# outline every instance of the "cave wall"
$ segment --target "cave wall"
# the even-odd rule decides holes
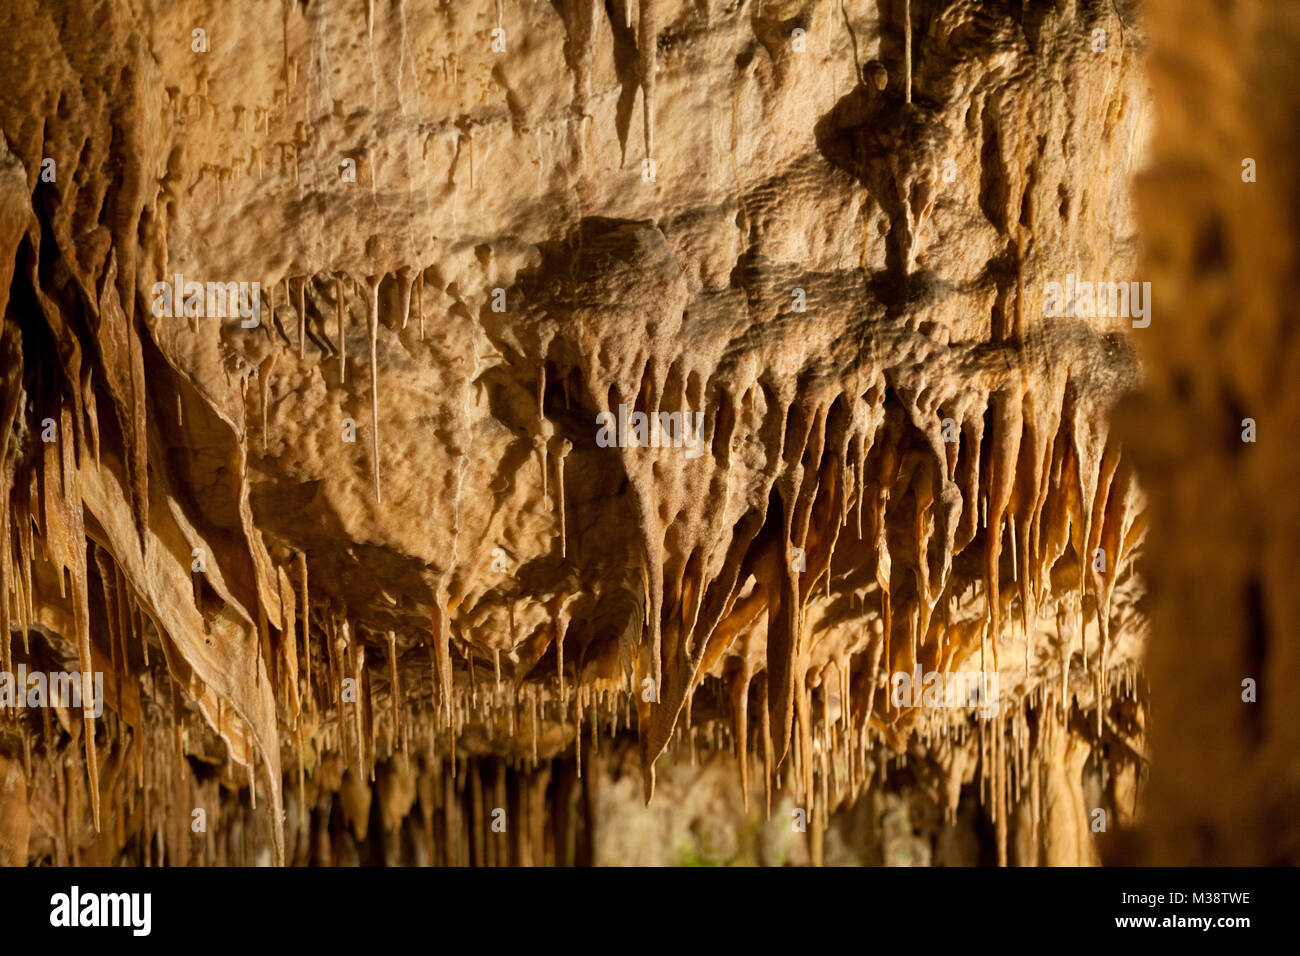
[[[1143,578],[1133,571],[1147,528],[1145,496],[1108,417],[1141,380],[1130,315],[1055,314],[1046,282],[1138,280],[1138,243],[1129,180],[1144,165],[1150,115],[1136,18],[1125,3],[912,2],[184,3],[15,0],[0,13],[0,103],[0,280],[4,359],[0,603],[5,662],[106,672],[107,714],[12,712],[0,726],[0,755],[20,762],[27,785],[3,799],[36,825],[7,861],[483,862],[490,857],[492,809],[517,822],[504,862],[544,862],[551,823],[599,857],[600,825],[574,810],[582,755],[635,755],[642,801],[655,793],[657,768],[695,753],[733,755],[741,804],[806,809],[814,863],[862,799],[915,801],[981,824],[979,859],[1059,863],[1095,860],[1088,814],[1100,804],[1124,817],[1144,771]],[[892,674],[998,674],[998,713],[891,702]],[[702,416],[702,432],[676,448],[607,447],[599,423],[620,408]],[[185,313],[186,290],[165,302],[172,277],[256,285],[257,318]],[[358,849],[381,806],[394,832],[420,829],[425,850]],[[189,821],[202,805],[219,836],[197,838]],[[890,762],[917,783],[889,791]]]

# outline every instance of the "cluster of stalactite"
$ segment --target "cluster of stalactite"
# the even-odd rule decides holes
[[[452,638],[454,612],[440,595],[430,632],[414,637],[360,627],[311,593],[306,557],[273,566],[276,591],[262,598],[247,648],[253,668],[241,690],[273,707],[271,749],[263,750],[251,720],[194,672],[178,645],[186,640],[238,642],[207,572],[187,575],[180,593],[142,593],[138,533],[158,533],[142,516],[133,523],[121,489],[120,539],[100,508],[114,469],[104,466],[94,406],[76,388],[17,420],[10,483],[5,519],[4,633],[21,639],[24,657],[106,673],[107,718],[14,710],[3,723],[26,757],[39,822],[56,841],[56,859],[76,859],[77,833],[109,821],[119,836],[140,806],[139,834],[164,834],[197,807],[195,777],[186,769],[208,727],[225,742],[233,766],[268,765],[271,808],[281,806],[281,772],[299,804],[331,759],[366,790],[380,760],[427,751],[454,768],[459,745],[510,754],[527,773],[587,740],[595,748],[635,728],[651,793],[654,763],[675,737],[706,748],[736,750],[744,793],[754,751],[765,787],[786,785],[811,812],[868,786],[876,750],[913,741],[975,740],[980,793],[1000,827],[1032,757],[1029,711],[1093,712],[1091,739],[1100,746],[1140,748],[1141,718],[1107,716],[1125,699],[1111,685],[1132,688],[1127,672],[1105,666],[1115,630],[1135,628],[1131,601],[1113,621],[1110,603],[1142,532],[1132,478],[1087,419],[1058,410],[1046,426],[995,413],[1008,399],[960,426],[972,439],[943,454],[941,479],[919,433],[907,436],[902,418],[861,398],[855,415],[841,399],[811,413],[789,406],[766,496],[772,505],[739,525],[720,570],[690,574],[649,534],[645,633],[611,645],[604,659],[582,644],[565,654],[565,618],[503,669],[500,652]],[[1004,689],[1001,713],[989,723],[969,711],[894,705],[888,675],[973,668],[1009,673],[1008,656],[1024,660],[1018,685]],[[719,412],[709,440],[725,450],[721,421],[744,422],[746,399]],[[62,427],[55,442],[40,442],[33,424],[52,406]],[[1045,607],[1056,617],[1056,640],[1034,647],[1035,626]],[[184,568],[184,558],[145,544],[143,558]],[[195,630],[170,630],[164,618],[183,606]],[[256,803],[257,773],[228,778]],[[661,514],[652,482],[642,481],[652,515]],[[3,641],[4,670],[15,667],[11,641]],[[634,481],[642,464],[623,452]],[[67,633],[76,659],[61,661]],[[812,605],[826,628],[808,626]],[[1037,674],[1059,673],[1051,689]],[[1077,557],[1102,553],[1098,565]]]
[[[946,58],[969,67],[1007,42],[1008,25],[987,23],[949,42],[935,17],[932,55],[913,83],[909,29],[905,98],[878,86],[853,89],[817,127],[820,150],[789,183],[812,191],[834,166],[863,189],[863,268],[816,276],[744,251],[726,292],[700,290],[663,224],[578,216],[505,285],[507,312],[438,275],[437,262],[401,259],[391,236],[367,246],[368,264],[281,271],[263,285],[265,323],[246,334],[232,321],[206,341],[151,318],[145,288],[169,272],[168,209],[126,141],[105,135],[86,141],[84,166],[116,164],[127,172],[83,197],[71,177],[38,191],[41,155],[80,153],[29,128],[0,158],[0,369],[0,669],[29,654],[105,678],[107,716],[17,709],[0,717],[2,753],[20,755],[39,857],[74,862],[100,839],[144,861],[351,861],[352,854],[312,837],[339,812],[363,841],[371,796],[400,822],[419,800],[428,863],[579,859],[534,836],[547,804],[547,768],[635,738],[647,801],[668,748],[734,749],[743,788],[788,789],[816,821],[887,775],[887,755],[923,745],[962,756],[956,792],[976,777],[1006,860],[1011,806],[1033,798],[1054,726],[1125,768],[1140,763],[1145,710],[1133,673],[1142,631],[1133,563],[1145,532],[1144,499],[1108,423],[1112,406],[1137,384],[1137,364],[1121,331],[1043,316],[1040,278],[1076,260],[1060,238],[1078,209],[1034,124],[1053,109],[1048,78],[1015,105],[999,75],[976,112]],[[339,416],[352,398],[370,404],[366,468],[375,503],[391,504],[384,462],[396,458],[380,392],[383,349],[414,322],[424,342],[427,301],[437,295],[439,329],[468,325],[494,351],[473,374],[527,396],[501,415],[519,420],[539,491],[526,517],[551,521],[555,542],[541,586],[504,588],[484,576],[492,545],[463,515],[474,442],[487,440],[473,376],[458,377],[435,436],[455,475],[453,492],[428,502],[450,514],[446,554],[398,583],[403,605],[378,611],[347,596],[388,587],[353,560],[361,585],[339,579],[339,560],[255,509],[253,485],[282,478],[273,423],[277,375],[318,384]],[[945,295],[919,265],[918,235],[937,212],[939,142],[966,123],[974,129],[977,205],[1006,245],[967,299]],[[701,458],[595,443],[594,416],[624,407],[649,416],[700,409],[706,415]],[[891,701],[891,674],[999,673],[999,714]],[[642,0],[640,49],[646,152],[654,140],[655,6]],[[739,196],[738,224],[780,217],[781,190],[765,181]],[[489,842],[491,793],[504,792],[521,843],[505,857]],[[867,277],[865,232],[881,213],[886,268]],[[1103,105],[1112,124],[1130,123],[1127,73]],[[212,396],[203,377],[220,361],[243,403]],[[596,4],[577,4],[565,27],[590,40]],[[585,102],[590,50],[575,43],[576,97]],[[205,802],[211,835],[197,851],[191,816]],[[348,337],[365,340],[364,365],[350,367]],[[613,491],[593,489],[594,474],[618,474]],[[594,538],[627,543],[627,554],[602,551]],[[598,497],[618,499],[617,512],[596,512]],[[429,346],[416,361],[451,363]],[[807,310],[791,308],[796,282]]]
[[[1054,689],[1045,689],[990,719],[958,721],[933,711],[902,752],[855,737],[843,721],[820,726],[810,762],[798,753],[764,784],[767,807],[754,810],[771,817],[774,793],[796,804],[812,863],[822,862],[826,833],[864,800],[883,792],[922,793],[949,824],[967,802],[980,807],[987,832],[982,842],[989,863],[1089,865],[1098,858],[1090,836],[1099,810],[1112,828],[1132,825],[1146,766],[1140,738],[1145,704],[1134,671],[1113,672],[1107,692],[1107,737],[1095,738],[1085,717],[1062,706]],[[386,733],[360,743],[361,768],[351,766],[327,732],[294,756],[295,770],[286,777],[283,830],[287,864],[300,865],[579,865],[594,861],[598,808],[611,757],[635,746],[631,738],[590,738],[554,758],[470,756],[438,757],[438,731],[430,719],[410,728],[406,735]],[[217,738],[186,718],[184,707],[160,707],[145,697],[134,725],[109,710],[95,739],[103,829],[94,829],[78,728],[66,714],[44,710],[44,728],[6,726],[5,734],[22,737],[23,752],[0,763],[0,777],[15,769],[24,785],[4,802],[0,836],[8,839],[24,829],[29,863],[56,865],[266,865],[274,862],[272,818],[258,803],[256,781],[222,758]],[[732,750],[737,744],[725,720],[710,720],[676,736],[668,749],[674,761],[693,764],[704,754]],[[168,684],[164,668],[140,668],[139,685]],[[813,790],[801,794],[800,775],[809,764],[815,768]],[[1088,801],[1083,794],[1089,770],[1103,788]],[[751,755],[749,773],[763,770],[761,761]],[[880,833],[863,856],[879,852]]]

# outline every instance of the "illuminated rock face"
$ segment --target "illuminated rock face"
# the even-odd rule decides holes
[[[1149,116],[1133,18],[1114,4],[889,3],[855,13],[838,3],[440,4],[353,4],[177,6],[144,21],[111,4],[69,3],[61,16],[22,0],[5,8],[3,29],[30,39],[24,61],[0,61],[11,95],[0,103],[0,288],[4,306],[0,612],[11,666],[106,672],[104,718],[48,707],[0,724],[0,861],[613,862],[636,852],[617,828],[655,827],[619,798],[634,767],[641,799],[663,783],[680,797],[695,759],[731,768],[696,805],[703,817],[773,818],[803,849],[727,836],[727,855],[765,861],[1092,863],[1097,810],[1128,823],[1144,768],[1142,580],[1132,570],[1146,528],[1145,501],[1109,424],[1112,406],[1140,383],[1132,336],[1160,313],[1140,275],[1129,181],[1143,163]],[[914,850],[889,834],[912,814],[929,815],[941,849]]]

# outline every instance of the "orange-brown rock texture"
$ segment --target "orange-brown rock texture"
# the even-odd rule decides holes
[[[1293,705],[1241,702],[1241,678],[1294,672],[1296,656],[1270,639],[1295,617],[1296,499],[1277,500],[1296,464],[1275,436],[1297,418],[1290,319],[1294,248],[1262,241],[1295,214],[1290,91],[1249,117],[1225,59],[1245,44],[1279,60],[1295,47],[1297,18],[1280,4],[1243,19],[1233,5],[1011,0],[312,0],[7,0],[0,16],[0,673],[102,675],[102,706],[0,691],[0,864],[1094,863],[1116,857],[1248,862],[1275,851],[1225,825],[1195,854],[1183,829],[1227,818],[1238,791],[1290,760],[1271,807],[1296,792]],[[1186,792],[1197,747],[1225,748],[1223,790]],[[1143,828],[1151,708],[1154,772],[1170,761],[1155,826]],[[1180,88],[1188,63],[1172,50],[1198,50],[1201,87]],[[1170,687],[1148,687],[1144,658],[1154,608],[1154,669]],[[1201,134],[1200,88],[1225,125]],[[1258,419],[1259,444],[1240,443],[1236,418]],[[1156,567],[1144,554],[1149,518],[1159,517]],[[1241,157],[1259,159],[1259,183],[1241,182]]]
[[[1151,490],[1153,539],[1142,570],[1152,582],[1150,674],[1156,715],[1151,728],[1153,767],[1143,857],[1163,864],[1295,865],[1300,862],[1300,697],[1300,650],[1291,632],[1300,612],[1300,498],[1294,490],[1300,465],[1300,340],[1297,336],[1297,131],[1300,118],[1300,91],[1294,82],[1296,51],[1300,49],[1300,6],[1283,2],[1221,4],[1162,0],[1147,9],[1152,45],[1147,73],[1159,109],[1150,166],[1135,187],[1146,251],[1142,271],[1167,294],[1168,323],[1153,323],[1141,343],[1147,386],[1120,418]]]

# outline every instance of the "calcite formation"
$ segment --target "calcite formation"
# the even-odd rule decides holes
[[[952,0],[559,0],[180,3],[8,0],[0,11],[0,369],[0,667],[104,674],[105,710],[10,707],[0,721],[0,863],[613,863],[639,817],[617,800],[662,802],[685,766],[727,767],[703,813],[768,816],[807,849],[763,851],[763,862],[932,859],[889,838],[902,807],[924,804],[950,835],[938,862],[1095,863],[1100,828],[1131,823],[1146,770],[1143,579],[1133,568],[1147,529],[1146,501],[1110,414],[1137,387],[1139,244],[1129,182],[1146,161],[1152,117],[1138,19],[1125,3]],[[993,677],[997,698],[952,700],[933,689]]]

